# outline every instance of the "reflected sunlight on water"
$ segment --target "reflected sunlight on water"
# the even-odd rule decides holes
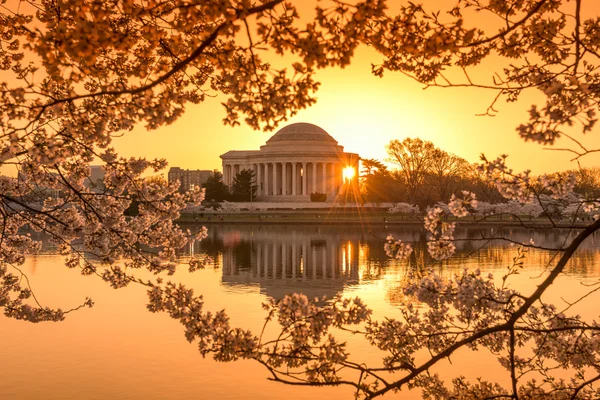
[[[83,276],[62,266],[61,258],[48,247],[46,253],[29,259],[24,268],[32,281],[33,289],[44,306],[70,308],[82,302],[87,295],[97,303],[94,308],[73,313],[62,323],[31,324],[0,317],[0,354],[4,375],[0,382],[0,398],[5,399],[137,399],[196,398],[251,399],[313,399],[352,398],[352,392],[345,388],[298,388],[267,382],[267,372],[254,362],[218,363],[201,357],[193,344],[186,343],[181,325],[166,315],[148,313],[145,308],[146,298],[144,288],[133,286],[115,291],[97,279]],[[260,304],[268,297],[279,298],[290,292],[301,292],[311,297],[334,296],[338,294],[362,297],[374,311],[376,318],[399,316],[399,309],[405,300],[401,286],[413,275],[423,273],[423,265],[431,262],[423,246],[424,232],[417,228],[394,228],[368,232],[359,232],[342,227],[288,226],[219,226],[210,228],[208,238],[183,250],[181,256],[182,264],[192,254],[208,258],[210,267],[190,274],[183,268],[171,279],[183,282],[205,296],[207,310],[226,309],[234,325],[260,331],[265,316]],[[460,272],[464,267],[477,268],[501,278],[518,250],[505,242],[494,241],[478,251],[483,242],[458,241],[458,257],[432,267],[444,275]],[[561,279],[545,299],[561,303],[575,300],[585,289],[582,284],[598,283],[600,263],[600,237],[596,235],[585,242]],[[453,358],[453,364],[438,369],[443,376],[459,370],[461,374],[475,378],[484,369],[502,382],[505,374],[488,355],[462,352]],[[530,250],[527,255],[523,273],[511,281],[512,287],[527,291],[535,287],[538,277],[544,274],[554,254],[550,251]],[[513,228],[505,232],[513,241],[526,242],[531,238],[542,246],[557,246],[564,242],[569,231],[526,231]],[[415,245],[415,251],[408,263],[387,259],[383,250],[384,238],[389,234]],[[352,354],[358,354],[361,361],[375,362],[380,354],[363,341],[346,334]],[[479,230],[457,229],[457,238],[476,239],[482,237]],[[597,298],[592,307],[578,306],[574,310],[590,317],[598,315]]]

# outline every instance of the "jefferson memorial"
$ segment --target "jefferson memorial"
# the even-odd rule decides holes
[[[223,180],[226,185],[231,186],[236,174],[245,169],[253,170],[257,189],[256,201],[273,202],[310,202],[310,193],[327,193],[327,202],[332,202],[349,185],[358,185],[358,154],[344,152],[342,146],[322,128],[309,123],[294,123],[279,130],[258,150],[241,151],[237,150],[229,151],[221,155],[223,171]]]

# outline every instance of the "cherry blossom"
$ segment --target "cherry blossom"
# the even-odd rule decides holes
[[[298,385],[349,385],[359,397],[373,398],[404,388],[419,388],[430,398],[598,398],[599,325],[544,302],[543,295],[561,274],[580,244],[600,229],[597,197],[572,198],[573,174],[532,175],[531,171],[516,172],[507,166],[507,155],[481,160],[477,170],[505,196],[506,205],[494,205],[494,213],[537,215],[557,227],[567,215],[571,227],[584,212],[597,219],[578,225],[537,287],[527,294],[510,289],[511,278],[520,270],[521,252],[500,283],[477,270],[446,277],[427,269],[425,276],[412,276],[404,290],[407,301],[396,317],[377,319],[360,299],[335,298],[311,300],[297,293],[265,302],[266,325],[275,325],[280,334],[273,338],[232,326],[225,311],[206,310],[201,296],[177,282],[165,281],[179,266],[175,251],[190,242],[204,238],[206,230],[192,232],[174,223],[184,210],[199,206],[204,194],[199,189],[182,195],[176,185],[148,177],[165,169],[167,161],[120,157],[111,140],[139,125],[154,130],[178,120],[188,106],[219,95],[223,98],[225,124],[236,125],[242,121],[256,129],[270,130],[316,100],[318,68],[348,66],[359,45],[366,44],[382,56],[371,72],[378,76],[398,71],[429,87],[470,86],[494,93],[484,114],[497,115],[497,101],[516,102],[522,93],[537,90],[542,102],[531,106],[525,120],[514,129],[523,140],[548,145],[579,160],[599,151],[588,147],[580,136],[593,133],[600,98],[597,56],[600,52],[600,21],[581,12],[589,0],[463,0],[442,13],[411,2],[393,7],[388,0],[343,1],[329,0],[317,2],[314,19],[302,18],[295,2],[282,0],[146,1],[33,0],[4,2],[0,11],[0,69],[0,167],[15,169],[10,177],[0,177],[0,304],[5,316],[35,322],[63,320],[71,311],[94,305],[87,297],[74,306],[52,309],[38,303],[20,266],[42,246],[25,232],[40,232],[55,243],[68,266],[117,288],[135,284],[148,288],[148,310],[166,313],[182,324],[186,339],[197,344],[200,353],[224,362],[250,358],[267,369],[272,380]],[[482,207],[471,193],[453,197],[447,207],[428,208],[423,222],[433,266],[453,255],[456,241],[450,216],[463,217]],[[459,375],[446,383],[431,370],[463,348],[495,354],[510,380],[507,387],[485,379],[469,381]],[[364,365],[338,336],[340,330],[359,336],[383,353],[381,365]],[[382,244],[391,257],[406,260],[416,247],[390,237]],[[481,74],[475,71],[489,56],[506,62],[486,80],[477,81]],[[275,54],[293,56],[298,60],[282,69],[269,59]],[[106,175],[90,186],[91,165],[100,162]],[[469,18],[472,9],[486,14],[496,22],[483,25]],[[192,271],[205,265],[202,259],[191,259],[188,267]],[[570,378],[554,379],[553,371],[559,370]]]

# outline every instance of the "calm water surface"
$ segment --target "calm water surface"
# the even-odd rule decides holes
[[[345,388],[299,388],[268,382],[266,371],[254,362],[218,363],[200,356],[195,346],[185,340],[181,325],[164,314],[152,314],[145,309],[146,297],[144,289],[135,286],[114,290],[98,279],[81,275],[64,267],[61,259],[49,246],[43,254],[29,259],[23,269],[30,277],[35,294],[43,305],[68,309],[78,305],[89,295],[96,303],[95,307],[70,314],[65,322],[32,324],[0,317],[0,399],[282,399],[327,399],[352,398],[352,390]],[[424,263],[430,262],[422,245],[425,235],[421,228],[381,228],[368,233],[352,227],[289,226],[211,226],[208,238],[183,250],[181,256],[182,265],[192,254],[208,258],[210,267],[190,274],[183,268],[171,279],[183,282],[204,295],[207,310],[227,309],[233,325],[260,331],[265,314],[260,305],[268,298],[280,298],[289,292],[302,292],[309,296],[361,296],[374,311],[376,318],[397,317],[404,298],[401,289],[412,272],[421,270]],[[505,242],[492,242],[482,249],[484,241],[458,241],[458,257],[434,267],[444,274],[460,272],[464,267],[478,268],[502,277],[518,250]],[[569,266],[567,272],[546,299],[559,303],[575,299],[587,289],[584,285],[597,282],[600,277],[600,235],[586,241]],[[443,377],[458,373],[476,378],[484,369],[487,378],[505,382],[506,374],[485,354],[463,352],[437,370]],[[549,251],[529,251],[523,273],[511,282],[512,287],[531,292],[554,255]],[[504,233],[513,240],[526,243],[530,238],[542,246],[560,246],[570,233],[563,230],[530,231],[511,229]],[[413,257],[407,262],[388,260],[383,251],[384,238],[390,233],[406,241],[418,244]],[[350,350],[359,360],[372,363],[382,355],[360,339],[349,336]],[[596,297],[574,310],[591,318],[598,315],[600,298]],[[476,239],[498,232],[463,229],[456,232],[459,239]],[[418,398],[418,393],[402,393],[402,398]]]

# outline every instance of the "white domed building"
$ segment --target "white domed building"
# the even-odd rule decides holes
[[[231,186],[235,175],[245,168],[255,172],[255,183],[258,188],[256,201],[273,202],[309,202],[311,193],[319,192],[327,194],[327,201],[332,202],[342,190],[345,185],[356,185],[358,181],[358,154],[344,152],[342,146],[322,128],[309,123],[295,123],[279,129],[259,150],[240,151],[233,150],[221,155],[223,170],[223,180],[226,185]]]

